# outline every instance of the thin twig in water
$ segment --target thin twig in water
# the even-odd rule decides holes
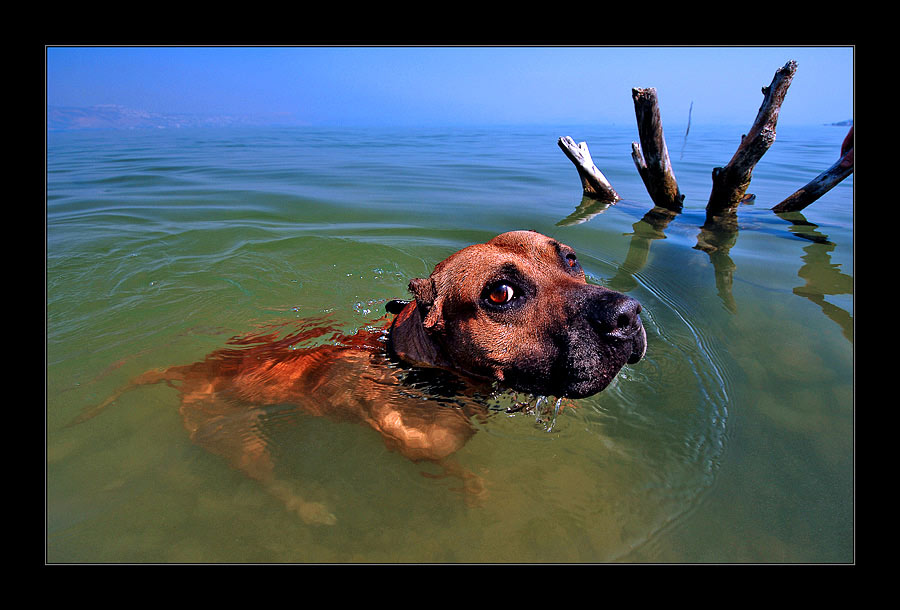
[[[688,118],[687,127],[684,137],[683,144],[680,156],[680,160],[683,160],[683,156],[686,145],[687,139],[689,133],[691,121],[691,117],[692,111],[693,101],[691,101],[689,109],[689,114]]]

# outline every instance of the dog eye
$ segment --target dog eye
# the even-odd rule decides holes
[[[511,302],[516,296],[514,289],[508,284],[502,283],[498,283],[490,288],[487,294],[487,298],[492,304],[501,305]]]
[[[571,268],[573,268],[578,264],[576,255],[574,253],[570,253],[566,255],[566,264]]]

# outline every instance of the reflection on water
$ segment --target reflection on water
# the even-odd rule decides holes
[[[840,326],[845,337],[853,343],[853,318],[851,313],[827,301],[826,296],[853,295],[853,278],[840,272],[840,266],[831,263],[831,255],[837,246],[824,234],[818,231],[817,225],[809,222],[800,211],[777,214],[781,218],[793,224],[789,229],[792,234],[802,239],[811,240],[811,244],[803,248],[805,253],[802,258],[804,263],[798,271],[798,276],[805,281],[804,285],[793,288],[794,294],[805,297],[820,307],[826,316]]]
[[[587,222],[606,211],[612,204],[594,199],[585,195],[579,205],[573,213],[556,223],[556,226],[571,226]]]
[[[837,246],[799,211],[773,214],[790,223],[789,234],[813,243],[804,248],[803,264],[797,273],[806,284],[795,288],[793,293],[804,297],[821,307],[826,316],[840,326],[845,337],[853,342],[853,319],[851,313],[825,300],[826,296],[853,295],[853,277],[840,272],[840,265],[832,264],[830,254]],[[726,214],[721,216],[707,218],[698,231],[696,249],[706,252],[714,269],[717,294],[726,310],[732,313],[737,313],[737,305],[732,292],[737,266],[729,255],[730,250],[736,245],[739,233],[738,214]],[[666,238],[665,231],[671,222],[680,216],[679,212],[655,206],[633,225],[627,255],[615,275],[609,282],[609,287],[624,292],[632,290],[637,284],[634,275],[644,269],[648,261],[652,242]],[[562,226],[582,222],[606,211],[611,204],[591,200],[586,196],[575,212],[557,224]],[[749,204],[754,199],[751,194],[742,203]]]

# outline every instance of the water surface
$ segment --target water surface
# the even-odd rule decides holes
[[[753,173],[754,205],[741,207],[736,232],[701,233],[712,167],[727,163],[737,146],[742,128],[693,126],[684,148],[678,126],[666,127],[675,173],[686,199],[682,215],[659,219],[630,159],[633,126],[564,126],[403,130],[275,128],[152,130],[49,133],[47,147],[47,560],[55,562],[843,562],[853,561],[853,176],[801,213],[777,216],[768,209],[836,161],[846,127],[779,127],[777,140]],[[550,430],[525,412],[492,417],[456,457],[485,480],[489,493],[482,506],[468,507],[449,480],[421,476],[428,466],[405,461],[368,429],[310,417],[272,432],[279,473],[334,509],[338,524],[328,527],[306,526],[254,483],[190,442],[179,417],[177,391],[163,384],[139,388],[84,424],[65,426],[84,409],[98,404],[129,379],[149,369],[198,361],[233,336],[326,314],[347,333],[382,317],[385,301],[406,296],[406,286],[455,250],[508,230],[535,229],[575,247],[590,281],[626,292],[643,303],[649,348],[645,360],[625,367],[613,385],[598,396],[566,404]],[[583,201],[575,169],[555,144],[562,134],[588,142],[595,162],[625,200],[600,212]]]

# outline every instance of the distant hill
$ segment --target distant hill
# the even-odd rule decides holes
[[[57,131],[87,129],[148,129],[198,127],[212,127],[246,125],[274,125],[297,124],[287,116],[275,117],[245,116],[206,116],[186,114],[157,113],[133,109],[115,105],[100,105],[89,107],[70,107],[48,106],[47,111],[47,128],[51,131]]]
[[[852,118],[847,120],[841,121],[828,124],[828,125],[835,126],[853,126],[853,122]]]

